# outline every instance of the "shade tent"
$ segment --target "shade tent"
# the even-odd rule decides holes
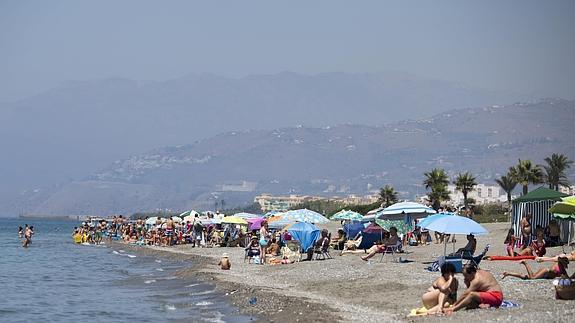
[[[200,215],[197,211],[193,210],[190,210],[188,211],[183,212],[178,216],[182,218],[189,216],[200,216]]]
[[[312,224],[303,222],[299,222],[292,225],[288,230],[292,238],[293,239],[299,241],[302,249],[305,253],[309,248],[313,246],[320,236],[320,229],[316,226]]]
[[[534,229],[539,225],[544,228],[547,226],[552,218],[552,214],[548,211],[556,202],[561,201],[563,197],[567,197],[569,195],[544,187],[540,187],[512,201],[512,224],[517,236],[521,237],[520,228],[520,222],[523,216],[528,213],[532,214],[531,224]],[[570,227],[574,224],[568,221],[559,221],[561,232],[561,241],[566,242],[571,241],[574,230]],[[535,230],[533,229],[533,234],[535,234]]]
[[[343,227],[344,232],[345,232],[348,239],[353,239],[360,232],[365,228],[363,224],[361,222],[357,222],[353,222],[344,224]]]

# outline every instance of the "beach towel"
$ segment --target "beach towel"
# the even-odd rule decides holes
[[[512,256],[514,257],[508,256],[487,256],[486,259],[488,260],[495,261],[508,260],[512,261],[527,260],[534,260],[535,258],[535,256]]]
[[[411,310],[409,315],[408,316],[408,317],[421,316],[426,316],[428,310],[424,307],[420,307],[422,308],[416,308]]]
[[[503,300],[502,305],[501,303],[500,308],[517,308],[521,306],[517,303],[511,301],[505,300]]]

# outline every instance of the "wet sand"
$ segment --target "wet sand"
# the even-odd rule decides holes
[[[207,280],[214,280],[221,291],[228,294],[233,304],[237,305],[244,313],[257,316],[262,322],[329,322],[338,321],[347,322],[358,321],[371,322],[394,321],[455,321],[459,322],[502,321],[519,321],[572,322],[575,314],[575,301],[560,301],[554,299],[554,291],[551,280],[526,281],[510,277],[500,280],[503,271],[524,272],[524,267],[519,262],[482,260],[480,267],[493,273],[500,282],[506,299],[520,304],[521,308],[476,310],[459,312],[449,317],[407,317],[411,309],[421,306],[420,297],[440,273],[424,270],[437,256],[443,254],[443,245],[432,244],[425,246],[407,247],[407,254],[401,254],[402,258],[411,261],[406,263],[395,263],[388,254],[380,261],[381,255],[374,257],[371,264],[361,260],[359,254],[339,256],[337,251],[330,251],[334,259],[304,262],[287,265],[264,266],[244,263],[244,248],[192,248],[188,246],[137,248],[152,252],[159,252],[177,257],[189,257],[196,266],[180,271],[180,275],[188,275]],[[482,250],[487,243],[492,244],[488,255],[505,255],[505,249],[503,241],[509,227],[508,223],[485,224],[490,233],[484,236],[478,236],[478,250]],[[227,252],[233,265],[231,271],[222,271],[216,265],[223,252]],[[465,236],[457,236],[456,249],[463,246],[466,241]],[[547,249],[548,255],[554,255],[561,252],[561,247]],[[550,266],[549,262],[542,265],[529,260],[533,269]],[[459,274],[460,287],[459,294],[464,291],[463,276]],[[337,229],[337,223],[328,224],[330,230]],[[567,271],[573,273],[575,265]],[[249,304],[256,297],[256,304]],[[448,253],[453,248],[449,244]]]

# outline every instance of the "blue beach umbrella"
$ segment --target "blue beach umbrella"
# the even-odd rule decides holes
[[[296,210],[292,210],[285,213],[281,216],[285,219],[289,219],[293,221],[302,222],[312,223],[317,224],[322,224],[329,223],[329,220],[324,216],[316,212],[306,209],[300,209]]]
[[[488,232],[485,228],[478,223],[471,219],[456,215],[451,216],[445,216],[433,221],[425,226],[422,226],[423,228],[437,232],[448,234],[462,234],[466,235],[470,234],[477,235],[487,234]]]
[[[234,214],[234,216],[239,217],[245,219],[250,219],[263,217],[261,215],[253,214],[251,213],[242,212]]]
[[[440,213],[434,214],[427,217],[418,222],[418,226],[425,228],[425,227],[431,223],[436,220],[444,217],[457,215],[457,214],[450,212],[442,212]]]
[[[316,226],[312,224],[303,222],[299,222],[292,225],[288,230],[293,239],[299,241],[303,251],[306,251],[316,242],[320,235],[320,229]]]

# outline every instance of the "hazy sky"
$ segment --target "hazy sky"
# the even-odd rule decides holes
[[[210,73],[232,76],[289,71],[308,73],[335,71],[357,72],[402,71],[429,77],[462,82],[484,88],[509,90],[575,99],[575,1],[292,1],[100,1],[46,1],[0,0],[0,101],[11,100],[47,89],[64,81],[114,77],[123,77],[146,80],[164,80],[192,73]]]

